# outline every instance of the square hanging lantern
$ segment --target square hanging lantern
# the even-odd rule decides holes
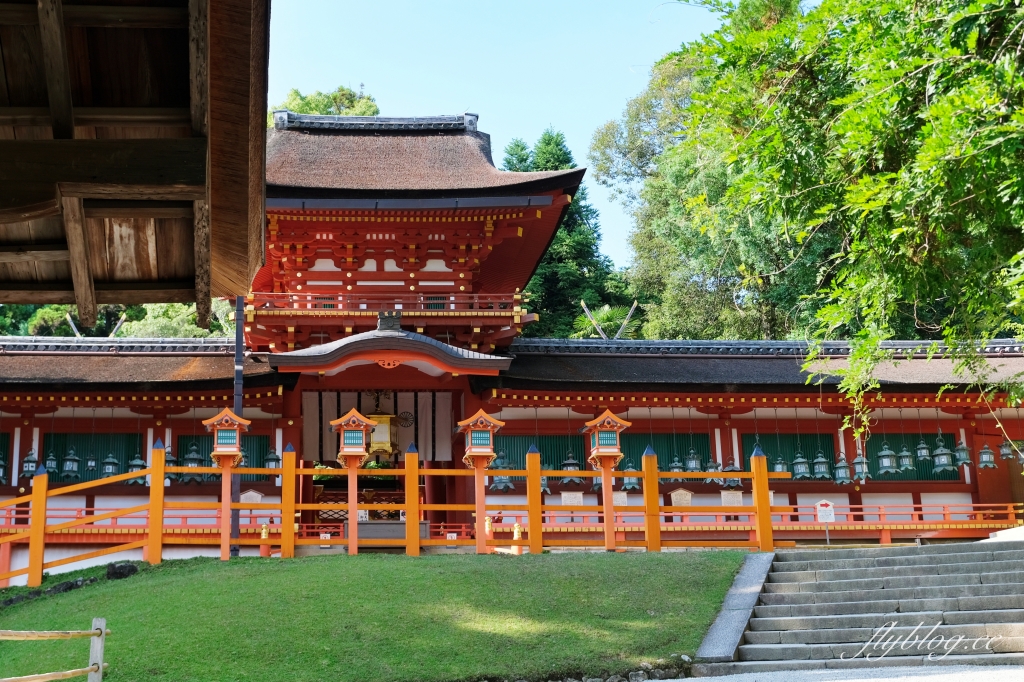
[[[916,448],[916,456],[918,461],[932,461],[932,456],[928,446],[923,437],[922,437]]]
[[[76,454],[74,447],[72,446],[66,455],[63,464],[62,479],[66,481],[76,481],[80,479],[79,470],[80,459]]]
[[[823,450],[819,449],[816,454],[814,459],[811,464],[812,466],[812,477],[817,480],[831,480],[831,474],[829,470],[829,464],[824,455]]]
[[[464,433],[466,440],[466,452],[463,458],[464,464],[470,468],[475,468],[478,461],[483,461],[485,467],[491,464],[496,456],[493,447],[494,434],[506,424],[481,409],[469,419],[458,422],[459,432]]]
[[[35,453],[35,451],[30,449],[27,454],[22,463],[21,470],[21,478],[32,478],[35,474],[38,463],[38,459]]]
[[[728,488],[738,488],[743,486],[743,479],[730,477],[721,479],[723,487]],[[722,469],[722,473],[742,472],[743,470],[736,463],[734,459],[733,462]],[[759,450],[759,446],[755,446],[755,453]]]
[[[91,450],[86,456],[85,461],[85,470],[87,474],[95,474],[97,470],[97,459],[95,455]]]
[[[165,469],[171,467],[177,466],[177,460],[172,451],[170,444],[169,443],[165,449],[164,461],[165,463]],[[173,482],[178,479],[178,474],[169,471],[165,471],[165,481]],[[160,444],[159,438],[156,444]]]
[[[916,470],[913,454],[909,450],[905,444],[904,444],[897,456],[899,471],[903,472]]]
[[[2,451],[0,451],[0,485],[7,485],[7,462],[5,453]]]
[[[788,472],[789,466],[780,453],[776,458],[773,464],[773,472],[778,473],[783,473]]]
[[[633,490],[639,491],[641,489],[639,477],[632,477],[628,476],[623,479],[623,484],[621,489],[624,491]],[[629,461],[623,471],[628,472],[636,472],[636,470]],[[653,452],[649,445],[647,448]]]
[[[228,459],[234,466],[241,458],[241,432],[249,430],[251,422],[236,415],[228,408],[224,408],[221,412],[213,417],[202,422],[208,431],[213,432],[213,448],[210,457],[220,465],[224,465]]]
[[[102,462],[102,471],[101,478],[108,478],[119,474],[119,463],[112,453],[108,453],[108,455]]]
[[[513,491],[515,488],[510,476],[506,475],[493,475],[489,490],[500,492]],[[499,450],[489,469],[498,470],[508,470],[508,464],[504,450]],[[535,444],[531,444],[528,453],[540,453]]]
[[[793,480],[808,480],[812,479],[810,462],[806,459],[799,449],[796,452],[793,462]]]
[[[987,443],[985,443],[979,452],[978,469],[989,468],[996,468],[995,457],[995,453],[989,447]]]
[[[940,432],[936,440],[936,449],[932,452],[933,469],[933,473],[939,473],[945,471],[955,471],[957,470],[953,463],[953,456],[951,451],[944,446],[944,441]]]
[[[869,463],[867,459],[862,453],[858,453],[857,457],[852,461],[852,472],[854,480],[863,483],[872,478],[869,469]]]
[[[1000,459],[1007,460],[1014,459],[1015,457],[1014,448],[1010,441],[1005,438],[999,446]]]
[[[680,473],[684,471],[684,467],[683,463],[679,460],[678,456],[675,456],[669,467],[669,471],[673,473]],[[667,480],[670,482],[681,482],[685,479],[674,477]]]
[[[686,472],[700,472],[702,469],[700,455],[691,447],[687,453],[686,462]]]
[[[570,448],[567,452],[566,458],[563,462],[562,467],[563,471],[580,471],[580,464],[574,457],[572,450]],[[571,476],[562,477],[561,482],[562,485],[575,484],[573,483],[583,484],[584,482],[581,477],[569,475]]]
[[[955,448],[955,466],[968,465],[974,464],[973,463],[970,457],[970,452],[964,440],[962,438]]]
[[[396,415],[381,413],[367,415],[368,419],[377,423],[369,433],[369,457],[385,457],[390,458],[399,455],[398,434],[399,423]]]
[[[887,441],[883,441],[882,448],[877,454],[878,470],[878,475],[892,475],[898,472],[897,466],[896,453],[891,450]]]
[[[616,467],[622,458],[619,442],[619,434],[631,426],[631,423],[620,418],[609,410],[606,409],[599,417],[585,423],[582,432],[590,435],[591,450],[588,459],[598,470],[604,465],[608,465],[612,468]]]
[[[204,462],[204,457],[198,452],[198,443],[192,442],[189,447],[188,451],[184,457],[184,464],[186,468],[194,469],[202,467]],[[186,472],[181,475],[181,484],[194,483],[202,483],[202,474],[190,472]]]
[[[56,473],[58,466],[58,461],[55,454],[52,450],[46,457],[45,462],[45,468],[50,472]]]
[[[141,454],[137,452],[133,459],[128,462],[128,473],[137,473],[146,468],[146,462],[141,458]],[[146,481],[144,476],[140,476],[132,478],[127,481],[127,484],[132,485],[144,485]]]
[[[268,452],[264,459],[264,468],[270,468],[272,469],[281,468],[282,459],[280,455],[278,455],[275,448],[271,448]]]
[[[840,453],[839,461],[834,466],[834,480],[837,485],[844,485],[852,483],[851,476],[850,466],[847,461],[844,453]]]
[[[706,471],[710,474],[720,473],[722,471],[720,463],[715,459],[713,458],[709,460]],[[723,478],[710,477],[705,479],[705,483],[714,483],[720,485],[724,485],[725,481]]]

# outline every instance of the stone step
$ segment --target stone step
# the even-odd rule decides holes
[[[944,620],[942,611],[932,611],[928,612],[880,614],[876,613],[862,614],[763,618],[755,617],[749,621],[749,629],[756,631],[810,630],[817,629],[879,628],[889,622],[896,621],[896,626],[900,626],[901,621],[912,626],[922,622],[929,624],[945,623],[952,624]],[[961,620],[960,624],[973,624],[985,621],[977,620],[977,612],[968,612],[975,614],[974,620]],[[996,620],[994,622],[1013,622]]]
[[[877,629],[873,628],[851,628],[833,629],[778,631],[747,631],[744,635],[744,644],[816,644],[865,642],[869,641]],[[886,630],[886,635],[895,637],[922,636],[929,633],[940,634],[946,637],[961,635],[974,638],[986,636],[1015,637],[1024,637],[1024,623],[991,623],[985,624],[951,625],[939,625],[895,627]]]
[[[933,652],[935,657],[973,655],[981,653],[1024,653],[1024,637],[1006,638],[967,638],[956,635],[948,639],[943,635],[930,635],[926,629],[917,640],[912,640],[908,643],[895,639],[890,639],[885,634],[880,640],[851,643],[817,644],[744,644],[739,647],[738,657],[742,661],[783,661],[817,659],[852,659],[856,657],[886,658],[909,656],[926,656]]]
[[[1024,561],[1024,550],[996,551],[986,551],[925,555],[848,559],[842,559],[807,561],[774,561],[772,571],[775,573],[785,573],[803,571],[814,571],[916,566],[962,563],[984,563],[996,561]]]
[[[765,605],[755,606],[754,613],[755,617],[770,617],[836,615],[863,613],[900,613],[930,611],[974,611],[1012,609],[1024,609],[1024,594],[991,595],[956,597],[943,597],[935,596],[927,598],[894,599],[787,605]]]
[[[813,582],[851,580],[882,579],[890,577],[908,577],[934,575],[957,575],[978,574],[983,567],[986,572],[1006,572],[1018,570],[1022,567],[1021,561],[990,561],[978,563],[969,561],[961,563],[935,564],[894,567],[880,567],[810,571],[772,572],[767,576],[768,582]]]
[[[897,588],[870,590],[858,590],[825,592],[761,593],[760,600],[761,605],[776,605],[821,604],[860,601],[875,601],[956,597],[1009,595],[1024,594],[1024,583],[1012,582],[1010,583],[976,584]]]
[[[832,560],[837,559],[855,559],[889,557],[938,555],[936,554],[1011,551],[1024,550],[1024,541],[1002,541],[998,542],[961,542],[918,546],[845,549],[780,551],[775,554],[775,562]]]
[[[928,587],[939,587],[951,585],[969,585],[1024,582],[1024,571],[1003,571],[990,573],[925,575],[909,576],[893,576],[881,578],[846,580],[822,580],[803,582],[771,582],[772,573],[768,575],[769,580],[763,585],[766,593],[831,592]],[[1021,565],[1016,562],[1012,562],[1018,569]],[[987,571],[992,564],[982,568]]]
[[[949,612],[944,615],[943,621],[947,624],[971,624],[984,622],[989,624],[1002,623],[1024,623],[1024,610],[1020,609],[1003,609],[1005,610],[967,611]]]
[[[803,670],[848,669],[872,669],[877,670],[889,667],[916,667],[962,665],[1009,666],[1024,666],[1024,654],[1015,653],[950,656],[940,660],[928,660],[926,656],[904,656],[892,658],[866,660],[862,657],[850,660],[830,659],[783,661],[740,661],[725,663],[694,663],[691,673],[693,677],[710,677],[751,673]],[[1013,679],[1012,675],[1018,675],[1019,671],[1013,670],[1001,679]]]

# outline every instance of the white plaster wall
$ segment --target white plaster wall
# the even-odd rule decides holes
[[[127,495],[121,496],[95,496],[95,507],[102,511],[98,513],[107,513],[101,510],[111,511],[138,506],[149,502],[148,489],[138,485],[137,488],[145,491],[147,495],[131,496]],[[120,526],[143,525],[148,524],[148,511],[142,511],[133,516],[121,517],[99,521],[94,525],[116,525]]]
[[[899,506],[907,508],[908,513],[902,514],[893,513],[896,509],[886,511],[886,521],[910,521],[913,515],[908,511],[913,502],[913,497],[911,493],[863,493],[862,502],[867,508],[875,505],[887,507],[895,507]],[[879,521],[881,515],[865,513],[864,521]]]
[[[927,513],[923,514],[923,520],[943,520],[942,509],[943,505],[967,505],[972,504],[972,497],[970,493],[964,492],[962,493],[921,493],[921,498],[923,511]],[[950,519],[957,520],[968,520],[969,514],[952,514]],[[928,514],[929,510],[934,513]]]

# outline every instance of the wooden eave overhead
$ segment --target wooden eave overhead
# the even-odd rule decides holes
[[[209,297],[244,294],[263,259],[266,80],[268,54],[269,0],[108,0],[9,0],[0,7],[0,303],[77,303],[81,322],[93,325],[98,303],[197,302],[201,320],[209,319]]]

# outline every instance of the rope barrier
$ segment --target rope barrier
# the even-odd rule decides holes
[[[74,631],[24,631],[0,630],[0,640],[58,640],[80,638],[88,638],[106,635],[108,637],[111,633],[110,629],[105,630],[95,629],[96,630]]]
[[[77,669],[68,671],[38,674],[18,677],[0,679],[0,682],[44,682],[54,680],[68,679],[99,672],[100,668],[99,664],[93,664],[86,668]],[[104,671],[110,666],[105,662],[102,667]]]

